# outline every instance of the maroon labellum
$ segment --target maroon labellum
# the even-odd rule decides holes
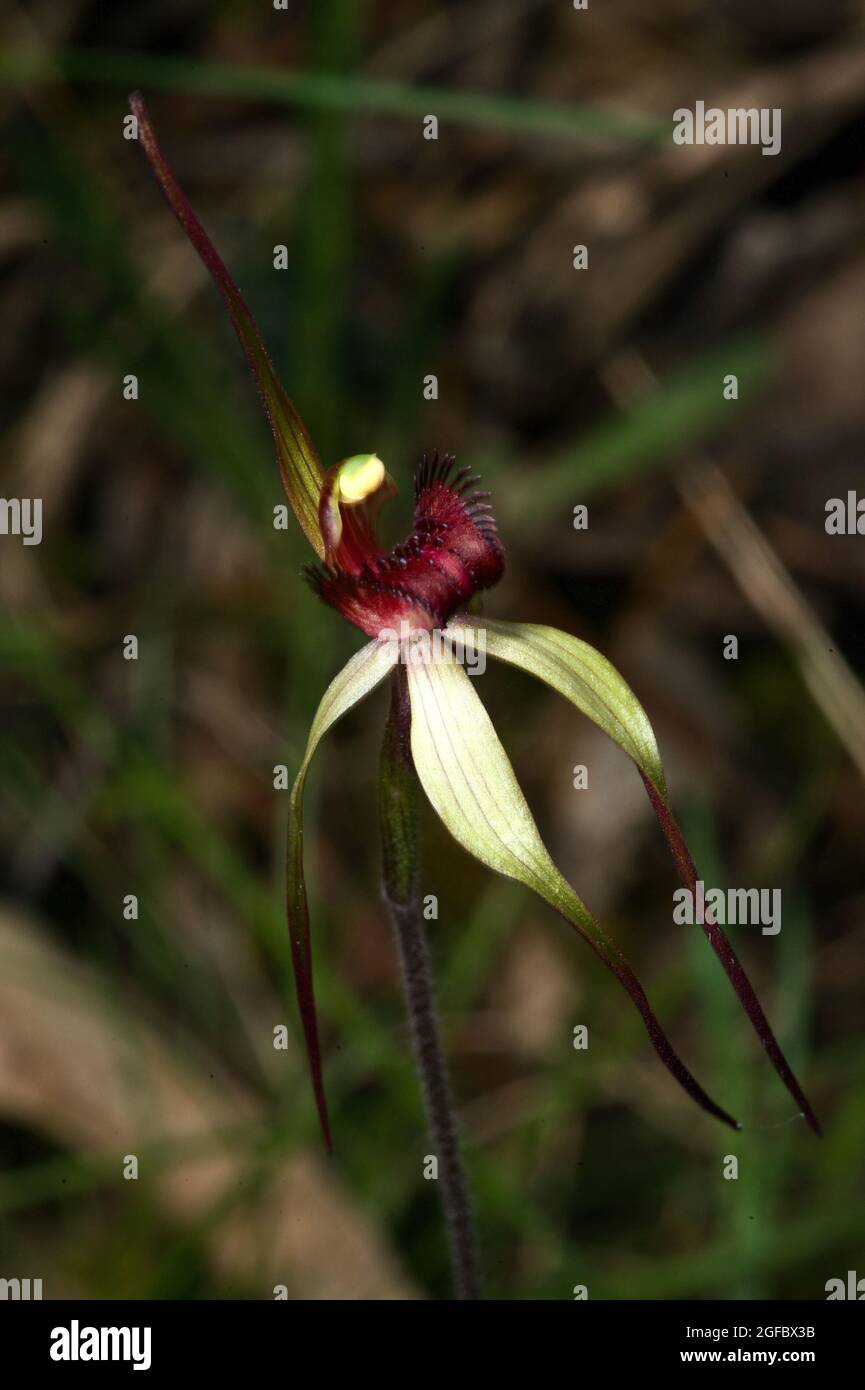
[[[479,479],[466,468],[456,471],[454,458],[436,454],[423,458],[415,476],[416,503],[412,530],[405,540],[386,553],[381,550],[369,525],[367,548],[347,550],[341,537],[328,565],[311,565],[305,573],[316,592],[342,616],[373,638],[384,629],[431,630],[443,628],[451,616],[481,590],[494,586],[503,573],[505,557],[488,500],[490,494],[474,488]],[[326,512],[331,496],[330,490],[322,495],[322,515]]]

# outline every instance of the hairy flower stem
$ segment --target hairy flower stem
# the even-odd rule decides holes
[[[419,855],[418,783],[411,756],[409,698],[405,668],[399,664],[393,672],[391,702],[380,761],[379,806],[383,859],[383,890],[399,953],[414,1054],[423,1085],[429,1130],[439,1167],[438,1182],[447,1228],[455,1288],[458,1299],[480,1299],[480,1276],[467,1182],[460,1154],[454,1106],[439,1037],[428,950],[421,911],[418,879]]]

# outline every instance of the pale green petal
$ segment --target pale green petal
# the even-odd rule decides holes
[[[341,717],[374,688],[395,666],[398,653],[397,643],[373,641],[359,651],[335,678],[326,691],[313,721],[303,761],[291,792],[288,825],[287,860],[287,905],[289,930],[297,996],[315,1095],[323,1133],[330,1148],[330,1138],[323,1087],[312,981],[312,964],[307,901],[303,865],[302,797],[308,768],[322,737]]]
[[[447,632],[457,638],[466,638],[468,629],[484,630],[487,653],[492,657],[521,668],[550,685],[590,718],[627,753],[666,801],[667,795],[663,767],[654,734],[649,719],[633,692],[612,664],[589,644],[551,627],[532,624],[512,623],[460,615],[448,624]]]
[[[459,663],[444,660],[408,666],[412,712],[411,744],[416,770],[430,802],[452,835],[471,853],[489,867],[532,888],[552,906],[575,920],[608,949],[612,949],[586,908],[553,863],[545,847],[503,747],[469,677]]]
[[[658,747],[648,717],[628,685],[606,658],[585,642],[553,628],[530,624],[518,624],[459,615],[448,624],[447,632],[456,640],[477,639],[478,630],[484,633],[487,654],[522,669],[544,681],[588,716],[630,756],[639,770],[684,886],[690,892],[696,891],[697,871],[671,806]],[[709,914],[702,927],[782,1081],[815,1132],[820,1133],[819,1123],[809,1102],[785,1058],[755,992],[725,933]]]
[[[444,659],[409,665],[412,755],[421,784],[438,815],[459,844],[488,867],[527,886],[565,917],[586,938],[626,989],[639,1010],[658,1053],[682,1086],[707,1110],[731,1124],[736,1123],[708,1097],[681,1062],[654,1016],[645,994],[621,952],[611,942],[552,861],[542,841],[510,763],[470,679],[458,663]]]

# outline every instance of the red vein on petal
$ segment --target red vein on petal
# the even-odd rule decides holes
[[[784,1056],[756,994],[728,938],[707,906],[704,912],[703,930],[725,971],[749,1019],[777,1073],[816,1135],[821,1136],[822,1132],[818,1119]],[[681,882],[692,894],[696,893],[697,871],[682,832],[669,807],[663,800],[649,778],[638,769],[672,854]]]

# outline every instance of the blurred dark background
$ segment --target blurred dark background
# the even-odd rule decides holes
[[[591,1298],[823,1298],[826,1280],[865,1268],[862,994],[865,983],[863,537],[826,535],[825,502],[861,485],[865,420],[865,7],[860,3],[595,3],[320,0],[279,12],[262,0],[162,0],[134,7],[40,0],[8,8],[3,22],[0,292],[3,496],[44,498],[42,545],[0,538],[3,895],[0,904],[0,1276],[42,1277],[45,1297],[267,1297],[282,1283],[292,1298],[447,1297],[450,1280],[435,1191],[421,1176],[428,1142],[407,1043],[395,957],[379,901],[374,772],[386,697],[380,692],[334,731],[319,754],[307,797],[306,854],[335,1159],[321,1152],[292,1002],[281,884],[287,793],[273,790],[274,764],[296,770],[320,693],[359,641],[300,581],[304,540],[270,524],[282,495],[270,437],[223,305],[164,204],[136,143],[122,139],[128,91],[140,86],[176,172],[244,292],[325,462],[376,448],[402,488],[383,524],[393,538],[408,524],[413,466],[423,447],[452,451],[491,481],[510,567],[487,612],[560,626],[601,647],[635,688],[657,731],[674,800],[707,882],[782,888],[784,925],[776,938],[744,926],[730,932],[827,1130],[818,1143],[795,1116],[700,930],[672,925],[673,869],[633,766],[573,709],[513,670],[491,668],[480,686],[557,862],[632,960],[685,1059],[746,1128],[735,1137],[692,1108],[658,1063],[631,1005],[589,951],[520,887],[491,879],[428,816],[424,889],[440,899],[430,938],[491,1296],[568,1299],[584,1283]],[[672,111],[695,103],[783,108],[782,151],[672,144]],[[574,764],[589,766],[589,791],[572,789]],[[589,1025],[589,1051],[571,1047],[577,1023]],[[423,115],[439,116],[438,141],[423,139]],[[125,635],[138,635],[139,660],[123,660]],[[572,529],[576,504],[589,506],[589,529]],[[589,269],[572,268],[576,244],[589,247]],[[285,1022],[289,1051],[271,1045]],[[732,1152],[740,1179],[721,1177]]]

